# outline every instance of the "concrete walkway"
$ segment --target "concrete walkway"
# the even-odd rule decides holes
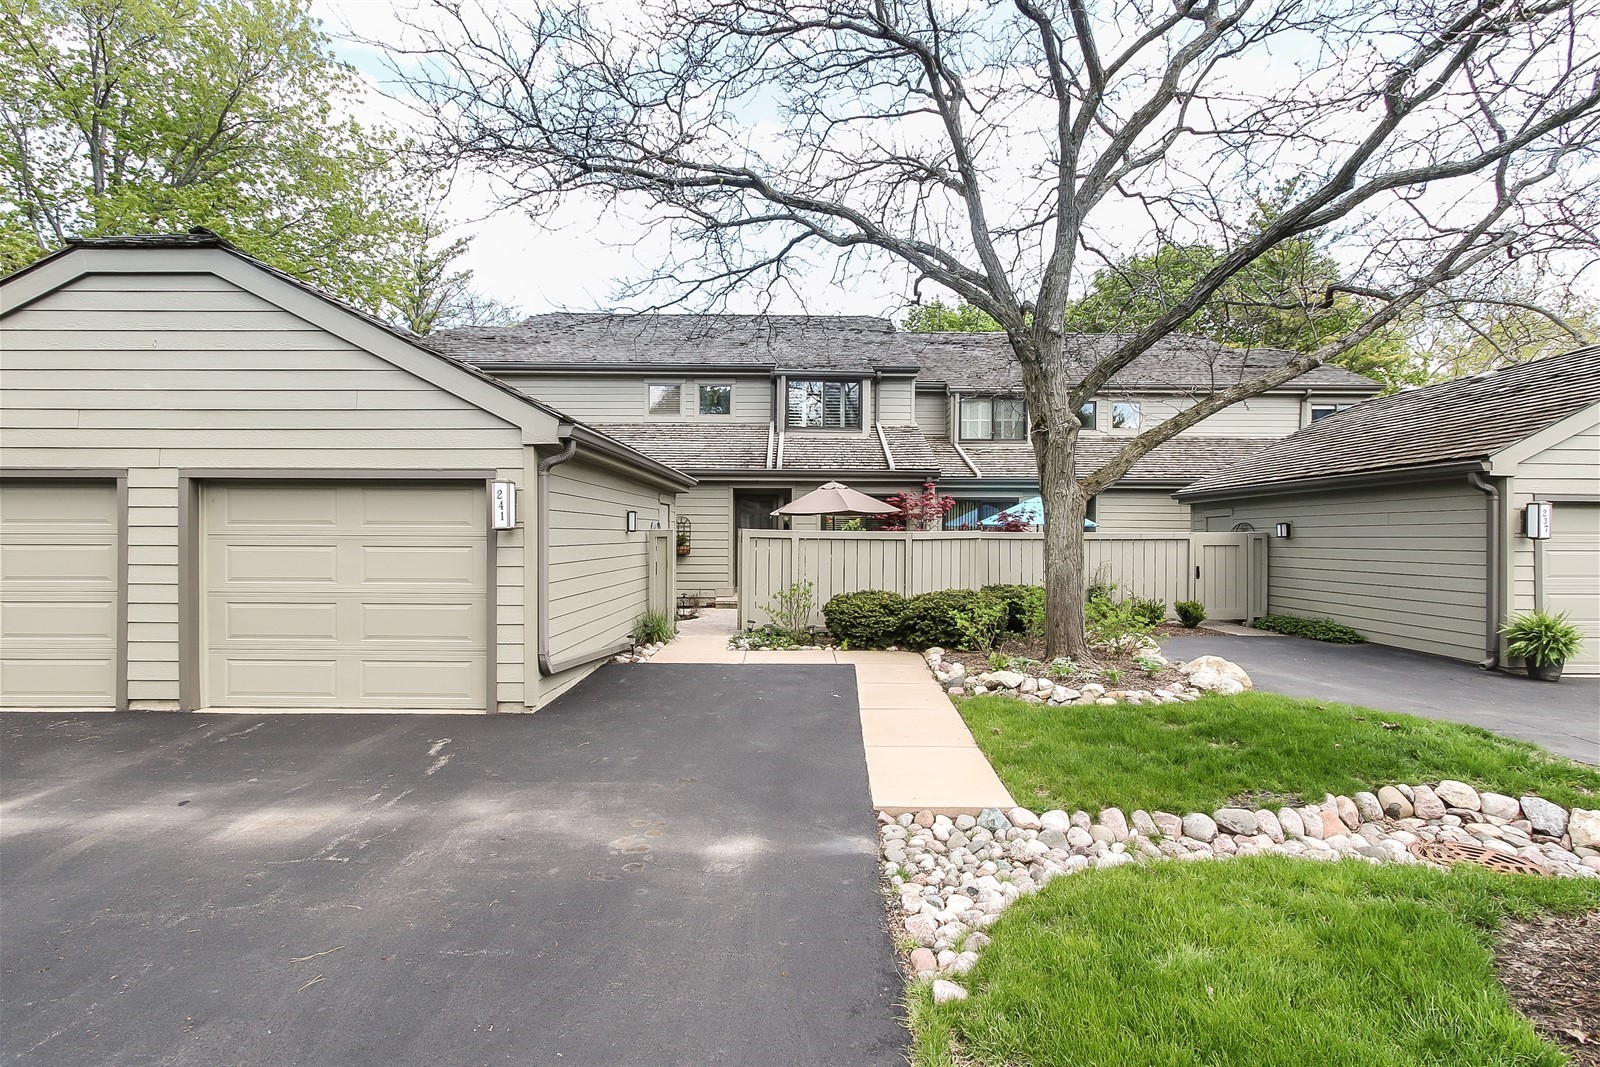
[[[1184,660],[1211,653],[1237,662],[1249,673],[1258,688],[1292,696],[1323,699],[1463,723],[1539,745],[1561,756],[1600,765],[1600,679],[1569,677],[1554,685],[1503,673],[1482,671],[1469,663],[1374,644],[1340,645],[1276,635],[1269,637],[1173,637],[1162,642],[1167,656]]]
[[[852,651],[738,651],[726,646],[736,627],[736,612],[730,609],[702,609],[700,617],[680,623],[678,637],[649,660],[648,664],[693,663],[734,664],[841,664],[854,666],[871,795],[874,808],[892,813],[927,810],[950,815],[978,812],[987,807],[1006,809],[1016,806],[949,699],[935,681],[919,654],[908,652]]]

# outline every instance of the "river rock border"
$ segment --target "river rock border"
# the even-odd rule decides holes
[[[646,662],[666,646],[661,643],[650,643],[643,645],[637,645],[632,650],[614,655],[613,662],[622,664]]]
[[[1056,707],[1097,705],[1174,703],[1195,701],[1208,692],[1231,696],[1254,687],[1249,675],[1236,664],[1218,656],[1203,656],[1177,666],[1184,679],[1151,689],[1110,688],[1094,680],[1075,687],[1045,678],[1005,669],[970,676],[961,662],[945,660],[943,648],[930,648],[923,655],[936,680],[953,697],[991,693],[1013,696],[1025,703]],[[1164,664],[1168,662],[1156,648],[1143,654]]]
[[[1094,820],[1085,812],[985,809],[980,815],[878,814],[883,870],[910,942],[909,967],[918,979],[933,979],[935,1000],[961,999],[966,993],[954,979],[969,971],[990,939],[983,931],[1013,902],[1061,875],[1164,859],[1191,860],[1250,855],[1286,855],[1318,860],[1354,860],[1375,863],[1421,863],[1409,846],[1426,841],[1469,843],[1537,864],[1559,877],[1600,878],[1600,810],[1568,809],[1534,796],[1515,798],[1448,780],[1432,785],[1394,785],[1348,797],[1327,795],[1321,804],[1272,810],[1229,807],[1208,814],[1105,810]]]

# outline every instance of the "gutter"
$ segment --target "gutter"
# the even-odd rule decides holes
[[[1214,489],[1200,488],[1180,491],[1178,498],[1186,503],[1301,493],[1354,485],[1381,485],[1423,480],[1450,475],[1486,470],[1486,460],[1476,459],[1468,461],[1454,461],[1408,468],[1354,472],[1348,474],[1308,477],[1275,482],[1245,484]]]
[[[552,661],[549,646],[550,631],[549,608],[550,535],[549,474],[552,469],[575,458],[578,448],[578,441],[571,428],[564,428],[562,432],[564,443],[561,451],[543,459],[538,463],[536,488],[537,512],[536,590],[537,594],[537,663],[539,675],[547,677],[612,656],[633,647],[633,641],[614,642],[605,648],[577,654],[558,662]]]
[[[1485,659],[1477,665],[1484,670],[1492,670],[1500,667],[1500,645],[1499,622],[1502,610],[1501,601],[1501,581],[1503,566],[1501,539],[1500,506],[1501,496],[1499,487],[1476,470],[1468,472],[1467,479],[1472,487],[1486,494],[1485,510],[1486,520],[1486,586]]]

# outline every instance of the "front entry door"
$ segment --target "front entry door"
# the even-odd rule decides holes
[[[782,519],[770,513],[790,502],[791,494],[786,491],[756,490],[734,490],[733,495],[733,565],[734,585],[738,583],[740,543],[744,529],[770,530],[782,528]]]

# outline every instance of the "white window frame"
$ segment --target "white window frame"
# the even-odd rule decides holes
[[[695,383],[694,394],[695,414],[700,417],[713,418],[730,418],[733,414],[735,383],[731,381],[701,381]],[[721,388],[727,390],[727,412],[708,412],[702,409],[703,396],[701,391],[708,388]]]
[[[1355,406],[1355,402],[1329,402],[1307,402],[1307,412],[1306,425]],[[1322,416],[1317,415],[1317,411],[1326,411]]]
[[[788,431],[814,431],[860,433],[865,425],[866,391],[860,379],[831,377],[823,376],[790,377],[785,379],[783,400],[784,428]],[[791,390],[810,383],[820,383],[823,387],[822,422],[816,426],[793,422],[794,410],[790,402]],[[829,383],[840,386],[840,401],[841,425],[831,425],[827,424],[826,392]],[[852,387],[856,390],[854,421],[843,421],[846,408],[845,393]]]
[[[645,389],[644,408],[646,418],[674,419],[682,417],[683,407],[684,381],[659,381],[646,383]],[[677,400],[676,410],[669,412],[656,412],[655,392],[658,388],[676,390]]]
[[[1026,404],[1023,398],[1015,394],[999,394],[988,396],[961,396],[957,407],[959,439],[963,441],[1008,444],[1024,443],[1028,441],[1028,420]],[[1001,420],[995,415],[995,407],[998,402],[1020,405],[1020,434],[1015,437],[1002,437],[997,435]],[[980,410],[984,413],[969,420],[967,411],[969,405],[973,405],[975,410]],[[975,429],[969,430],[969,422]]]
[[[1137,400],[1117,400],[1112,402],[1112,420],[1110,429],[1123,432],[1140,432],[1143,423],[1142,402]],[[1132,425],[1119,424],[1119,418],[1123,417],[1121,412],[1131,408],[1133,419]]]
[[[1099,412],[1098,401],[1091,400],[1083,403],[1075,414],[1078,418],[1082,429],[1091,430],[1098,430]],[[1087,421],[1084,420],[1087,415]]]

